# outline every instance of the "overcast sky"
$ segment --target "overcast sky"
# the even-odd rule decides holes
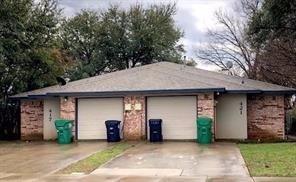
[[[179,27],[184,31],[185,35],[181,42],[185,47],[187,57],[194,57],[194,46],[206,43],[206,33],[208,29],[216,26],[216,21],[214,15],[215,11],[220,9],[225,10],[230,10],[233,6],[234,0],[181,0],[177,1],[169,0],[60,0],[59,5],[63,10],[64,15],[68,17],[72,16],[79,12],[82,9],[90,9],[94,10],[105,9],[111,4],[117,4],[124,8],[128,8],[131,4],[140,3],[146,6],[152,4],[175,2],[177,3],[177,13],[174,18],[178,27]],[[199,63],[197,67],[208,69],[215,69],[215,67]]]

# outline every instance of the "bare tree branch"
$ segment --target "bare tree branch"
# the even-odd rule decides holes
[[[218,23],[222,26],[222,30],[209,30],[208,33],[209,41],[206,46],[200,47],[197,50],[197,57],[201,60],[215,65],[224,70],[232,71],[227,67],[227,62],[232,62],[238,72],[242,72],[242,74],[247,76],[251,78],[254,78],[256,74],[252,72],[257,69],[252,68],[255,64],[256,54],[254,54],[244,35],[245,23],[222,11],[216,12],[216,16]]]

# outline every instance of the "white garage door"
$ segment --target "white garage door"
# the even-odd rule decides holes
[[[163,132],[163,139],[195,139],[197,134],[196,129],[197,108],[196,101],[197,100],[195,96],[177,96],[175,97],[149,97],[147,100],[147,119],[161,119],[163,120],[163,124],[162,128]],[[149,136],[149,123],[148,125],[148,138]]]
[[[106,133],[105,120],[118,120],[123,121],[123,102],[122,98],[92,98],[90,99],[78,99],[78,139],[106,139]]]

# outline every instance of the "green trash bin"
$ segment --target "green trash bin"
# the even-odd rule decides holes
[[[207,117],[199,117],[197,120],[197,133],[198,139],[197,137],[197,142],[201,144],[210,144],[212,141],[212,119]]]
[[[55,122],[56,130],[57,128],[57,133],[58,143],[61,144],[68,144],[72,142],[73,140],[72,130],[73,126],[73,120],[59,119],[58,118]]]

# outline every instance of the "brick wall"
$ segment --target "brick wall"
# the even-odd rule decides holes
[[[215,106],[214,93],[199,93],[197,97],[197,117],[201,116],[205,116],[211,118],[212,118],[213,122],[212,125],[213,141],[215,137]]]
[[[129,104],[131,105],[131,110],[125,110],[124,113],[124,124],[123,129],[124,139],[131,140],[136,140],[143,139],[145,136],[145,97],[143,96],[128,96],[124,98],[124,105]],[[142,109],[138,110],[135,108],[136,104],[140,104]]]
[[[257,95],[249,95],[247,101],[247,107],[248,129],[248,139],[284,139],[284,129],[285,115],[284,96]]]
[[[62,119],[66,119],[75,120],[75,98],[71,97],[69,97],[66,99],[63,97],[61,97],[60,100],[60,116]]]
[[[206,116],[211,118],[214,119],[214,94],[212,93],[201,93],[203,94],[198,94],[197,101],[197,110],[198,116]]]
[[[75,102],[76,102],[74,97],[69,97],[66,99],[63,97],[61,97],[60,100],[60,118],[65,119],[74,120],[73,124],[74,124],[72,132],[73,136],[75,136],[75,115],[76,117],[75,110]]]
[[[44,104],[42,100],[21,100],[21,140],[42,140],[43,138],[43,117],[44,113],[43,110],[43,106]]]

